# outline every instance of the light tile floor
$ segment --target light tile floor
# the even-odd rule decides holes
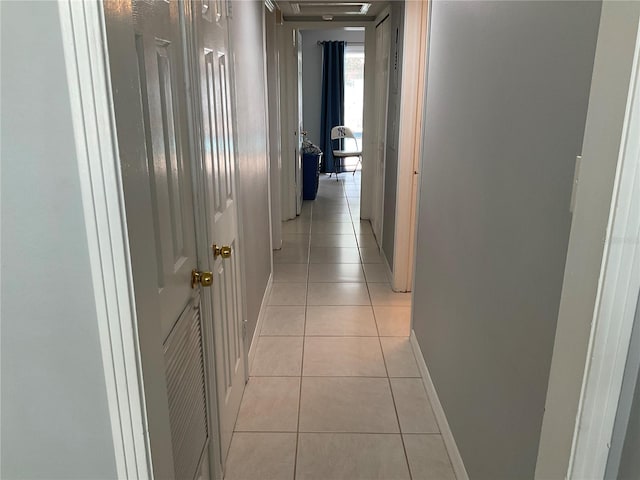
[[[283,224],[284,241],[282,250],[274,252],[274,283],[228,455],[225,479],[230,480],[358,480],[384,480],[411,479],[456,480],[409,342],[410,295],[393,293],[369,222],[359,220],[359,175],[341,174],[340,181],[322,175],[318,197],[314,202],[305,202],[301,216]]]

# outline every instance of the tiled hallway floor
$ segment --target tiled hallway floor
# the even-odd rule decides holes
[[[226,480],[320,479],[325,480],[424,479],[447,480],[455,477],[422,382],[409,341],[410,294],[392,293],[370,224],[359,220],[359,175],[340,174],[340,181],[322,175],[318,197],[315,202],[305,202],[301,216],[283,225],[284,243],[282,250],[274,252],[274,284],[236,425],[227,461]]]

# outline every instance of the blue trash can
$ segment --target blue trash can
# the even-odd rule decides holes
[[[315,200],[317,194],[319,183],[320,166],[322,153],[318,154],[314,153],[303,153],[303,200]]]

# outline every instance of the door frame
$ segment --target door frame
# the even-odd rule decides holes
[[[277,22],[279,8],[269,0],[265,0],[265,44],[267,61],[265,65],[265,77],[267,81],[265,88],[265,95],[268,103],[267,118],[270,165],[271,233],[273,250],[282,248],[282,210],[281,206],[282,152],[281,140],[282,136],[281,109],[281,97],[280,86],[281,82],[280,65],[279,31],[280,27]]]
[[[298,114],[296,101],[290,93],[298,90],[298,74],[297,57],[293,53],[298,48],[294,41],[296,31],[311,30],[330,30],[351,27],[360,27],[365,29],[365,55],[363,128],[364,132],[371,130],[370,123],[367,119],[373,118],[373,108],[372,104],[374,72],[371,68],[367,69],[367,57],[370,63],[375,56],[375,51],[371,41],[371,36],[373,31],[373,42],[375,42],[375,23],[371,21],[312,22],[290,20],[284,21],[280,29],[279,56],[282,75],[281,80],[280,98],[281,114],[281,139],[282,147],[281,154],[282,180],[280,184],[281,192],[282,221],[296,218],[296,186],[292,183],[295,176],[294,170],[296,159],[291,156],[292,148],[297,142],[297,137],[290,134],[298,129],[297,122]],[[371,144],[366,139],[372,137],[364,135],[363,158],[371,155]],[[368,218],[364,212],[368,210],[369,204],[363,197],[361,218]],[[362,167],[363,182],[368,169],[364,160]]]
[[[592,478],[602,478],[605,472],[622,386],[640,288],[640,140],[640,25],[635,40],[632,69],[616,171],[609,219],[605,239],[603,260],[600,275],[580,401],[567,477],[571,479]]]
[[[107,397],[118,478],[145,479],[153,478],[153,472],[139,350],[136,307],[127,228],[114,109],[112,98],[104,14],[102,7],[98,2],[58,1],[66,68],[75,136],[84,214],[86,223],[93,288],[95,297]]]
[[[620,266],[630,266],[633,261],[628,246],[620,241],[618,226],[612,222],[625,221],[616,216],[622,197],[621,171],[633,74],[638,69],[640,5],[632,2],[603,2],[600,19],[582,151],[582,160],[576,166],[573,195],[566,208],[572,212],[571,226],[542,426],[540,436],[535,479],[570,478],[569,463],[574,473],[587,471],[584,466],[591,463],[589,478],[602,478],[606,456],[602,460],[602,452],[608,450],[606,443],[611,437],[624,369],[619,367],[620,354],[626,356],[630,340],[629,318],[620,313],[612,317],[607,308],[612,295],[619,295],[631,285],[619,283],[606,271],[619,261],[610,253],[627,256]],[[609,362],[608,377],[598,377],[597,373],[603,366],[603,362]],[[616,304],[626,301],[622,296],[615,299]],[[640,203],[639,192],[635,191],[635,202]],[[589,450],[575,446],[590,444]],[[640,253],[636,245],[636,263]],[[609,358],[601,356],[606,351]]]
[[[422,136],[423,108],[426,95],[426,79],[431,1],[416,2],[408,1],[405,5],[404,30],[404,46],[402,62],[402,80],[400,104],[397,192],[395,215],[394,250],[393,255],[392,290],[406,292],[412,290],[415,247],[415,233],[420,180],[420,164],[422,145]]]
[[[384,207],[387,137],[389,96],[391,77],[391,27],[391,7],[386,7],[376,18],[373,22],[373,35],[375,46],[374,54],[376,57],[380,48],[377,39],[377,28],[384,22],[388,22],[386,26],[389,30],[389,45],[381,45],[389,51],[387,70],[387,82],[384,101],[381,112],[377,110],[375,101],[377,92],[375,79],[373,86],[373,115],[376,127],[380,117],[384,116],[384,127],[383,132],[376,131],[371,146],[372,161],[366,162],[371,166],[365,173],[363,161],[362,183],[364,186],[366,178],[366,196],[368,203],[368,217],[362,217],[371,220],[371,225],[380,253],[382,251],[384,224]],[[378,155],[380,139],[384,139],[384,147],[382,151],[382,166],[381,175],[377,175],[379,160]],[[375,230],[374,215],[379,216],[379,231]],[[376,60],[374,56],[374,76],[376,80],[381,77],[376,70]],[[379,205],[375,204],[376,197],[375,193],[379,188]],[[385,257],[385,264],[390,271]]]

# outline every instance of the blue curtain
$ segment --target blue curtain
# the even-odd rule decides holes
[[[324,153],[322,172],[336,172],[336,167],[332,151],[331,130],[334,126],[343,125],[344,119],[344,61],[345,41],[326,41],[323,46],[323,62],[322,89],[320,146]]]

